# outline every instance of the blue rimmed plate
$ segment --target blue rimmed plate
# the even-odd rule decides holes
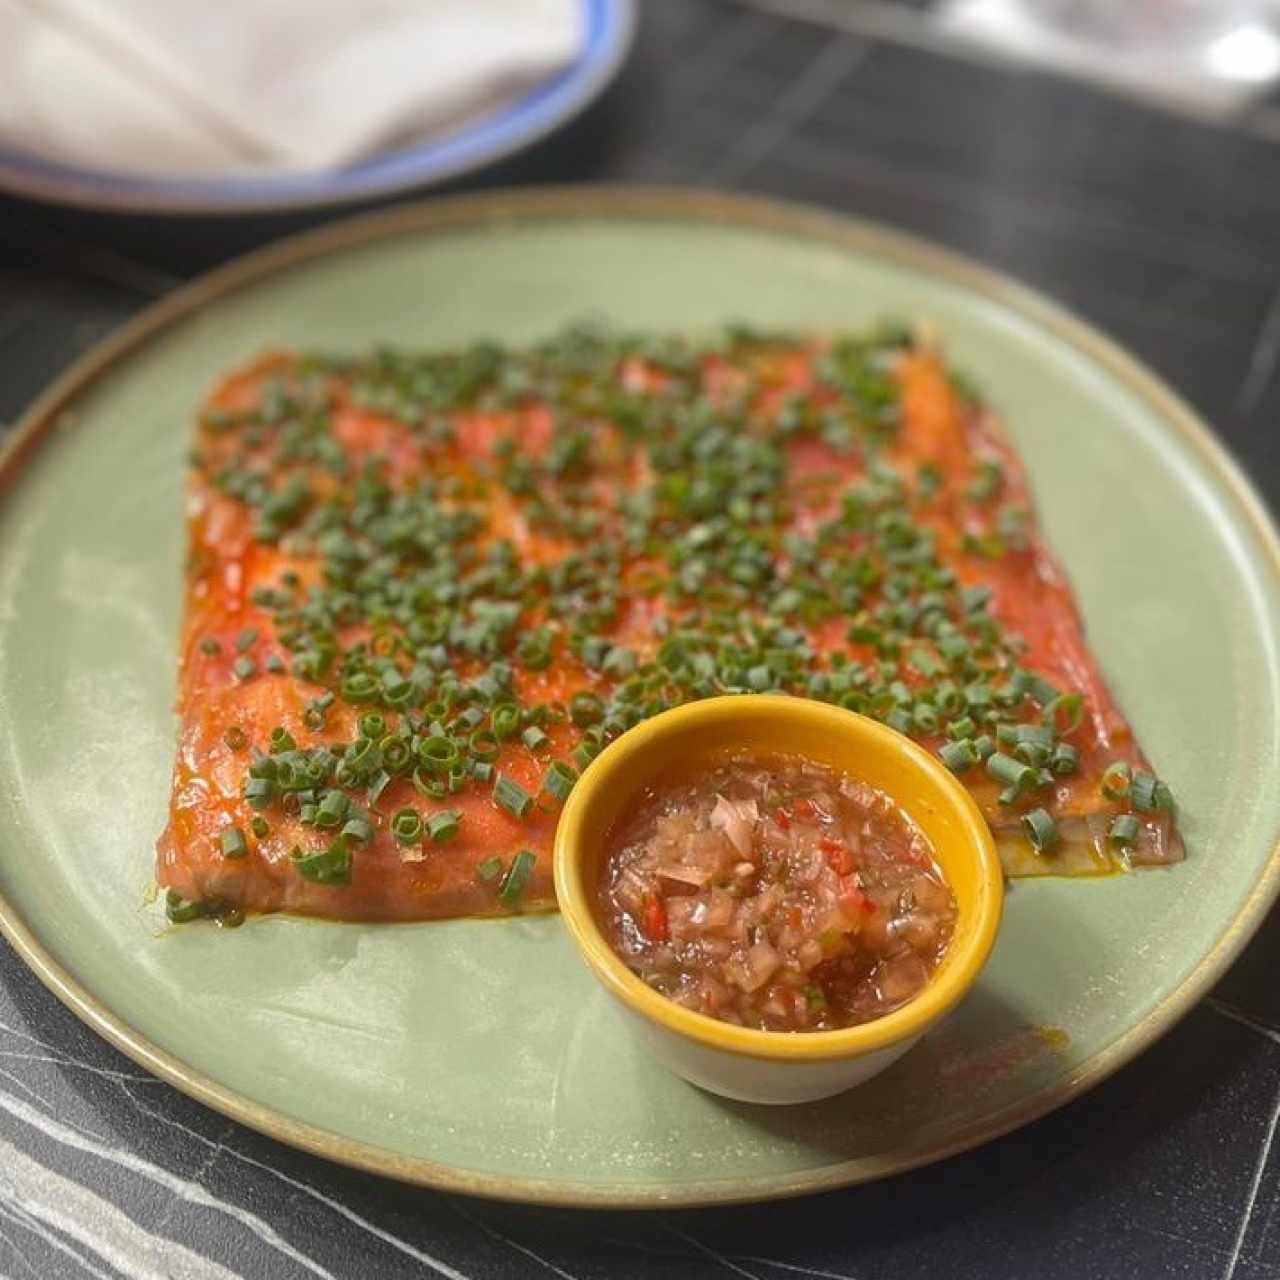
[[[0,149],[0,188],[19,194],[88,208],[192,214],[226,214],[275,211],[360,201],[429,186],[488,165],[539,140],[585,109],[616,76],[630,47],[636,24],[636,0],[581,0],[585,37],[576,61],[497,113],[455,133],[374,157],[344,169],[217,178],[169,178],[66,166],[15,150]]]

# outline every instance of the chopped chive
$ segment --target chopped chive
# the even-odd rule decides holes
[[[1043,853],[1052,851],[1059,844],[1060,836],[1056,823],[1045,809],[1037,808],[1022,816],[1021,825],[1027,837],[1037,852]]]
[[[235,659],[232,665],[233,672],[238,679],[247,680],[256,674],[258,669],[257,665],[253,658],[247,655],[241,655]]]
[[[514,908],[519,902],[526,888],[536,862],[536,856],[530,851],[526,849],[518,852],[513,860],[499,891],[498,898],[501,905],[508,908]]]
[[[243,654],[258,640],[259,632],[256,627],[248,627],[239,632],[235,641],[235,648],[237,652]]]
[[[458,835],[460,821],[462,816],[460,812],[453,810],[444,810],[434,814],[426,821],[426,831],[431,840],[438,843],[450,841]]]
[[[527,815],[533,803],[532,797],[519,783],[503,775],[498,775],[493,789],[492,796],[495,802],[515,817],[522,819]]]
[[[222,651],[222,647],[219,641],[215,637],[207,636],[201,640],[199,647],[203,654],[210,657],[219,655]]]
[[[243,832],[240,828],[232,826],[224,829],[221,834],[221,849],[224,858],[237,859],[245,857],[248,852],[248,845]]]
[[[1057,743],[1048,762],[1051,772],[1058,775],[1068,775],[1077,771],[1079,764],[1079,754],[1075,747],[1066,743]]]

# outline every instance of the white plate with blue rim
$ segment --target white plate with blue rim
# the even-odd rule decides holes
[[[246,174],[232,177],[176,178],[67,166],[16,149],[0,148],[0,189],[53,202],[106,210],[202,215],[272,212],[362,201],[431,186],[491,164],[540,140],[589,106],[617,75],[631,46],[636,24],[637,0],[582,0],[584,40],[576,60],[498,111],[455,132],[375,155],[342,169],[304,172]]]

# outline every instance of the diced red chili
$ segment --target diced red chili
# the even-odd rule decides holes
[[[645,898],[642,927],[646,937],[652,942],[659,943],[667,941],[669,934],[669,925],[667,911],[662,899],[652,892]]]

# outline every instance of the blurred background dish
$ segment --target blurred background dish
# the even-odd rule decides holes
[[[356,23],[338,7],[315,59],[316,80],[303,67],[288,84],[286,74],[264,79],[254,53],[225,48],[220,28],[195,36],[181,23],[169,35],[146,24],[147,16],[71,6],[70,20],[32,31],[26,19],[9,15],[9,39],[0,57],[11,90],[0,110],[0,188],[41,199],[99,209],[196,214],[264,212],[360,201],[429,186],[485,166],[542,138],[589,105],[617,74],[633,42],[636,0],[569,0],[530,25],[549,27],[538,57],[512,32],[508,52],[469,45],[453,16],[441,12],[438,23],[454,43],[446,50],[433,43],[434,18],[412,19],[412,9],[393,15],[422,45],[422,75],[437,81],[420,93],[412,82],[412,61],[399,86],[382,85],[354,110],[363,52],[369,65],[383,66],[397,28]],[[51,70],[82,69],[72,78],[80,106],[69,111],[57,95],[42,97],[40,65],[51,60]],[[105,115],[101,164],[85,163],[97,141],[77,124],[75,112]],[[410,143],[378,147],[379,138],[394,138],[398,123],[428,120],[427,131]],[[215,74],[195,83],[204,50],[234,77],[223,86]],[[116,119],[137,130],[137,146],[123,145],[110,129]],[[508,25],[499,6],[487,19],[495,41]],[[206,150],[193,158],[183,155],[184,130]],[[369,47],[343,58],[354,31],[369,40]],[[487,26],[472,8],[470,39],[481,41]],[[234,93],[236,75],[261,98],[248,101]],[[108,74],[101,85],[83,84],[99,61]],[[275,20],[263,38],[279,38],[287,29]],[[255,118],[254,107],[283,116],[270,122]],[[142,47],[132,39],[140,29],[154,36]],[[459,63],[474,58],[474,82]],[[189,118],[177,123],[165,117],[169,111]],[[556,69],[528,84],[543,66]],[[25,85],[25,97],[13,91],[16,79]],[[15,32],[27,37],[20,53]],[[158,157],[144,166],[135,156]],[[293,108],[296,128],[284,116]],[[344,105],[330,111],[335,95]]]

